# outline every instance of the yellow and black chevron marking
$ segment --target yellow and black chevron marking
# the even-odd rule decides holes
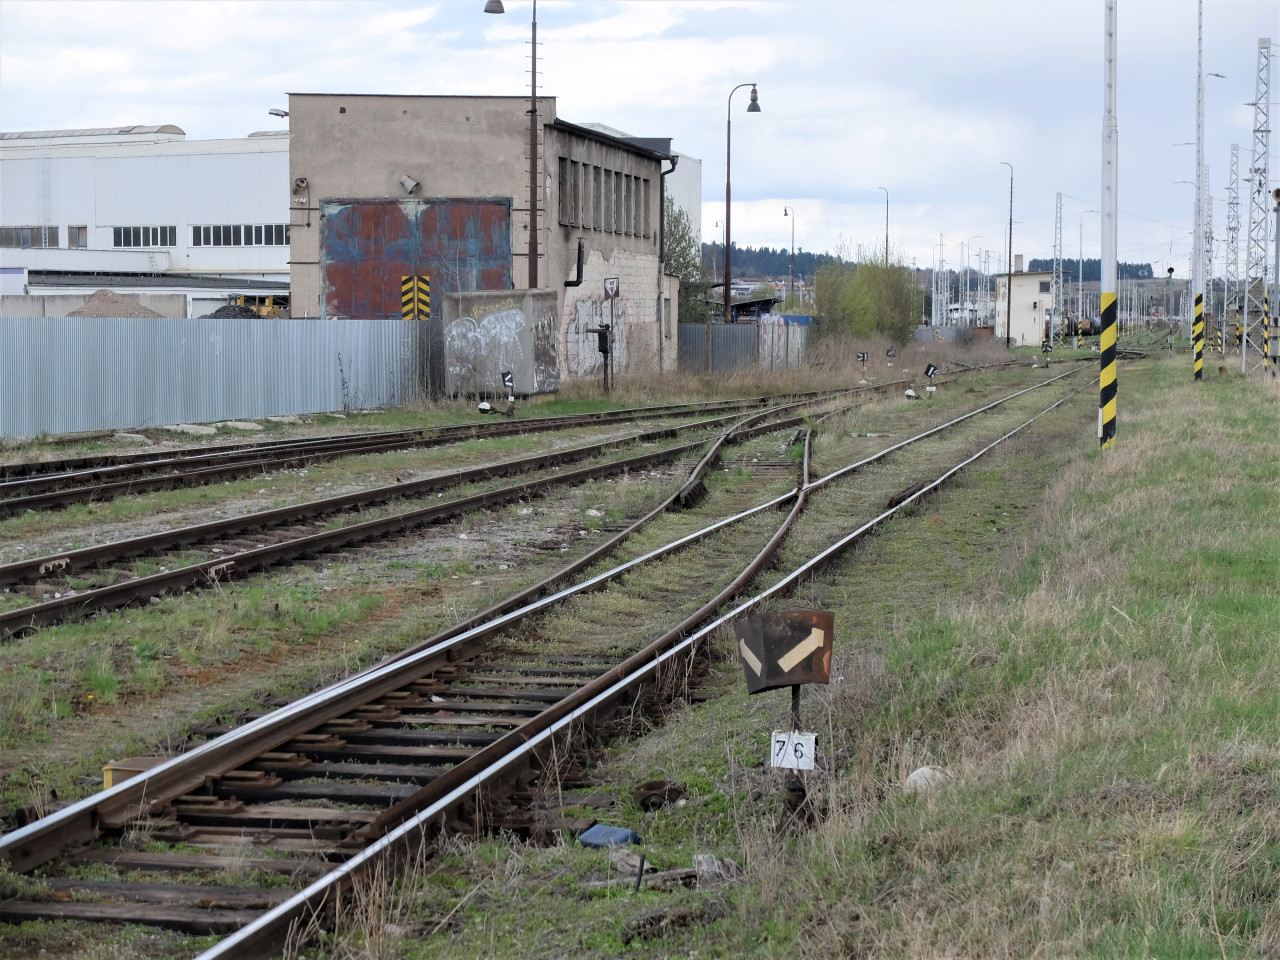
[[[1100,375],[1099,436],[1101,446],[1104,450],[1114,444],[1116,433],[1117,395],[1116,307],[1117,297],[1115,292],[1103,292],[1101,296]]]
[[[1201,380],[1203,376],[1204,330],[1203,303],[1203,294],[1197,293],[1194,300],[1193,341],[1194,353],[1194,380]]]
[[[415,275],[402,277],[401,291],[402,311],[402,320],[425,320],[430,318],[430,278],[426,276]]]

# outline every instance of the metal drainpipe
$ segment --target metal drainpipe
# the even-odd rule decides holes
[[[660,171],[660,207],[658,220],[659,256],[657,275],[656,313],[658,321],[658,337],[659,377],[664,371],[665,314],[664,305],[665,247],[665,178],[677,168],[678,156],[670,156],[671,168],[665,171]]]

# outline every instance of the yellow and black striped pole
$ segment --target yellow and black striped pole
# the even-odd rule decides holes
[[[402,320],[415,320],[416,302],[416,276],[403,276],[401,288],[402,312]]]
[[[1192,330],[1194,354],[1194,380],[1203,380],[1204,327],[1203,306],[1203,293],[1197,292],[1194,298],[1194,317]]]
[[[1101,305],[1100,356],[1100,442],[1104,450],[1114,442],[1116,432],[1117,398],[1116,304],[1117,295],[1113,292],[1102,292],[1100,300]]]
[[[1118,185],[1118,127],[1116,111],[1117,0],[1104,0],[1104,85],[1100,281],[1100,386],[1098,420],[1098,437],[1103,450],[1114,446],[1117,430],[1117,367],[1116,334],[1118,275],[1117,195]]]
[[[402,320],[429,320],[431,315],[430,300],[430,280],[428,276],[402,276],[401,292],[402,312]]]
[[[1263,312],[1262,316],[1263,332],[1264,374],[1269,371],[1272,376],[1276,376],[1273,338],[1278,334],[1272,321],[1269,300],[1269,293],[1264,282],[1263,299]]]

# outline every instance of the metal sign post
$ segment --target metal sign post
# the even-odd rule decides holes
[[[614,304],[619,295],[620,289],[620,282],[618,277],[612,277],[604,279],[604,294],[610,305],[610,322],[604,335],[606,348],[602,351],[605,355],[605,395],[608,396],[614,379],[613,370],[613,352],[611,348],[615,325]]]
[[[870,355],[866,352],[857,352],[857,360],[861,363],[864,376],[866,371],[866,365]]]
[[[834,633],[834,614],[826,611],[794,610],[751,617],[735,623],[735,631],[749,695],[787,686],[791,688],[790,730],[775,730],[770,734],[770,767],[794,771],[813,770],[816,757],[816,733],[801,731],[800,687],[806,683],[829,683]],[[801,816],[806,800],[805,782],[796,774],[784,780],[785,804],[789,816]]]
[[[936,388],[934,384],[934,379],[938,371],[937,365],[930,363],[926,365],[925,374],[930,381],[925,390],[929,393],[933,393]]]

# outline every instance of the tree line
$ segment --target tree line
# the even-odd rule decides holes
[[[1083,259],[1083,274],[1078,273],[1080,260],[1064,258],[1061,262],[1063,274],[1075,278],[1081,276],[1084,281],[1101,281],[1101,259]],[[1118,267],[1118,280],[1151,279],[1155,276],[1151,263],[1135,263],[1119,262]],[[1029,271],[1052,271],[1054,261],[1050,259],[1030,259]]]

